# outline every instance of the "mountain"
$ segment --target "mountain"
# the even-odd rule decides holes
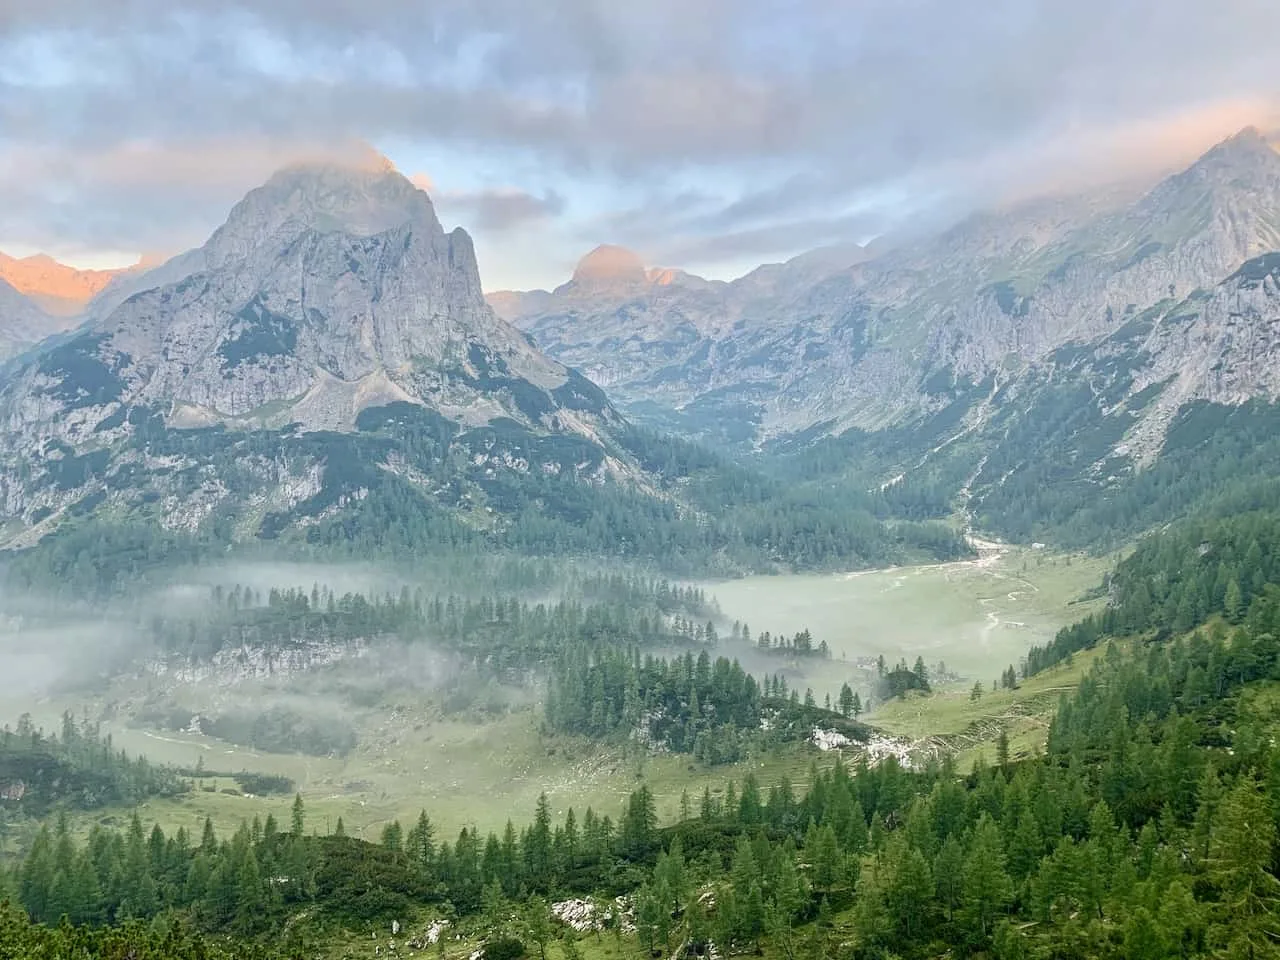
[[[935,414],[954,400],[939,384],[968,384],[972,390],[1042,376],[1055,352],[1070,344],[1102,346],[1136,314],[1213,288],[1252,258],[1280,248],[1280,156],[1255,129],[1247,129],[1209,151],[1196,164],[1137,197],[1124,193],[1040,200],[971,217],[941,234],[875,255],[859,248],[818,251],[720,285],[686,277],[666,286],[631,281],[596,289],[573,280],[550,294],[502,298],[505,313],[551,354],[583,368],[630,410],[688,430],[757,439],[904,425]],[[1269,378],[1246,374],[1232,381],[1231,396],[1274,396]],[[1191,387],[1183,380],[1181,399],[1211,399],[1220,393],[1204,379]],[[1159,363],[1176,364],[1176,348],[1170,347]]]
[[[525,336],[498,318],[483,300],[472,242],[461,228],[446,235],[427,196],[394,170],[301,166],[283,171],[244,198],[204,246],[145,275],[155,286],[134,292],[106,315],[10,364],[0,396],[4,448],[0,482],[6,519],[25,521],[19,541],[78,503],[85,513],[104,500],[137,508],[159,502],[163,522],[192,529],[223,508],[236,513],[235,495],[252,489],[259,513],[289,509],[325,491],[317,512],[346,496],[365,496],[379,470],[431,489],[441,475],[440,460],[460,436],[468,436],[467,459],[477,469],[493,461],[512,469],[627,477],[638,472],[618,452],[612,436],[625,425],[596,386],[534,348]],[[415,433],[420,462],[390,439],[401,428]],[[378,433],[379,443],[344,439]],[[336,460],[341,466],[351,484],[338,484]]]
[[[130,573],[241,545],[361,556],[491,550],[639,557],[685,572],[837,562],[846,567],[961,556],[968,548],[954,531],[913,517],[891,518],[887,506],[861,491],[844,491],[839,506],[679,441],[635,429],[587,377],[542,352],[484,302],[472,242],[463,230],[443,231],[429,197],[386,164],[356,168],[313,165],[286,169],[246,196],[204,245],[127,282],[134,290],[109,310],[100,296],[84,325],[10,361],[0,384],[0,547],[40,546],[9,565],[27,587],[104,589]],[[618,251],[604,251],[561,294],[594,297],[603,289],[695,288],[702,280],[645,271]]]
[[[298,168],[284,172],[247,196],[190,262],[200,266],[179,280],[133,295],[75,342],[121,363],[128,401],[168,406],[167,421],[179,425],[250,422],[268,427],[297,422],[304,429],[351,430],[361,410],[390,402],[427,403],[447,416],[475,425],[508,415],[532,427],[558,413],[568,422],[576,416],[551,394],[572,390],[570,371],[543,356],[483,303],[472,241],[461,229],[445,235],[426,194],[392,171],[353,171],[330,168]]]
[[[33,301],[47,314],[57,317],[74,317],[84,312],[89,302],[117,278],[142,271],[145,265],[141,262],[133,267],[110,270],[82,270],[63,264],[47,255],[39,254],[19,259],[0,253],[0,278]]]

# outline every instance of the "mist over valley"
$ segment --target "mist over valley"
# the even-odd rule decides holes
[[[874,960],[1275,957],[1280,929],[1280,153],[1271,7],[1255,2],[1001,11],[943,5],[722,4],[596,9],[573,0],[544,4],[133,3],[117,10],[55,0],[0,7],[0,581],[0,956],[123,960],[626,960]]]

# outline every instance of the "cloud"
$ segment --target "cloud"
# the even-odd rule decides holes
[[[814,220],[861,222],[857,210],[906,191],[959,205],[1116,175],[1140,175],[1201,150],[1239,124],[1273,113],[1280,87],[1271,40],[1280,29],[1280,5],[1252,0],[1075,0],[863,0],[685,0],[623,5],[607,0],[145,0],[0,0],[0,171],[19,165],[28,177],[0,194],[0,238],[38,233],[117,247],[212,226],[271,158],[357,141],[428,146],[441,188],[460,192],[452,206],[498,238],[521,227],[581,216],[578,228],[636,208],[638,198],[705,197],[695,209],[653,213],[623,231],[666,236],[674,251],[775,227],[798,240]],[[460,170],[470,156],[508,165],[464,185],[444,175],[434,156],[447,155]],[[97,160],[157,171],[151,198],[144,178],[96,169]],[[226,145],[221,166],[201,153],[210,145]]]
[[[540,197],[518,189],[508,188],[471,192],[438,192],[432,195],[441,211],[456,218],[480,231],[503,232],[534,222],[538,222],[559,215],[564,209],[564,199],[553,190]]]
[[[691,237],[674,243],[662,249],[661,262],[688,264],[756,263],[781,259],[800,251],[806,251],[845,241],[864,241],[872,238],[886,228],[883,219],[869,214],[853,214],[844,216],[818,217],[712,235]]]
[[[222,137],[194,140],[127,140],[82,150],[58,143],[0,142],[0,235],[21,238],[25,244],[75,257],[78,252],[98,249],[177,252],[202,243],[244,192],[287,164],[308,161],[369,163],[370,147],[353,141],[305,143],[252,136],[245,138]]]

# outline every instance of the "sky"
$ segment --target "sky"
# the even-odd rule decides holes
[[[20,256],[39,250],[84,267],[113,265],[199,246],[241,195],[289,161],[344,156],[370,145],[430,191],[446,229],[460,224],[474,235],[486,289],[550,287],[566,279],[578,257],[600,242],[632,246],[647,262],[726,278],[822,245],[870,239],[923,219],[1172,168],[1247,124],[1280,129],[1279,3],[1269,0],[547,0],[0,0],[0,250]]]

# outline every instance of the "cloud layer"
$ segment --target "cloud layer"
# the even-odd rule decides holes
[[[771,256],[880,231],[932,204],[963,205],[1178,162],[1247,122],[1269,122],[1280,90],[1272,39],[1280,29],[1280,6],[1265,0],[1052,0],[654,0],[629,6],[606,0],[116,0],[0,0],[0,240],[72,250],[173,248],[200,241],[238,196],[284,161],[373,143],[407,169],[430,169],[442,213],[474,230],[497,259],[537,250],[548,273],[599,240],[637,244],[655,259],[690,256],[706,267]],[[487,269],[494,282],[529,268]]]

